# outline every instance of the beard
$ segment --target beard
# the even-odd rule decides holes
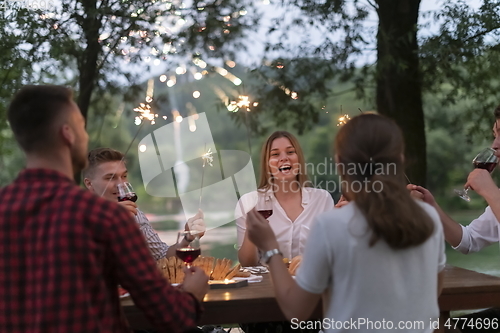
[[[88,163],[87,151],[86,150],[75,146],[71,151],[71,158],[73,170],[73,174],[77,175],[78,174],[87,167]]]

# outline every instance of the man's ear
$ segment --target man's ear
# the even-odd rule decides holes
[[[73,128],[66,123],[64,124],[63,124],[60,130],[61,135],[64,142],[65,143],[71,146],[73,146],[73,145],[75,141],[75,137],[74,133]]]
[[[90,179],[86,178],[84,178],[84,184],[86,187],[86,188],[90,190],[92,187],[92,185]]]

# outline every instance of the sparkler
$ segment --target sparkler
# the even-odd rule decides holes
[[[213,166],[213,155],[212,157],[213,152],[211,152],[211,148],[209,148],[208,151],[201,156],[203,161],[202,170],[202,176],[200,192],[199,204],[199,208],[201,208],[202,193],[203,187],[204,177],[204,173],[206,164],[208,164],[211,166]],[[206,143],[205,145],[205,150],[206,148]]]
[[[347,114],[345,114],[340,117],[339,117],[338,121],[337,126],[342,126],[346,124],[350,119],[350,116]]]
[[[120,162],[123,162],[127,154],[136,138],[146,122],[149,121],[152,125],[155,124],[155,119],[158,118],[158,114],[153,113],[150,104],[153,100],[154,79],[150,79],[148,82],[148,85],[146,94],[145,103],[140,103],[138,107],[132,109],[139,114],[135,117],[135,124],[139,126],[139,127],[126,150]],[[119,163],[114,171],[112,176],[106,185],[100,197],[102,197],[106,191],[109,184],[113,178],[119,166]],[[163,119],[167,119],[164,116]]]
[[[228,111],[234,112],[235,113],[239,111],[240,109],[244,109],[245,111],[250,112],[251,111],[250,106],[251,103],[254,107],[258,106],[258,102],[254,102],[253,105],[250,101],[249,96],[243,95],[238,96],[238,101],[231,101],[231,102],[227,107]],[[245,113],[245,125],[247,132],[247,138],[249,150],[250,155],[252,155],[251,145],[250,138],[250,132],[248,122],[248,115],[249,114]]]
[[[139,107],[132,109],[140,114],[135,118],[135,124],[139,126],[139,127],[127,148],[120,162],[123,162],[127,154],[138,135],[146,122],[145,120],[150,121],[151,124],[155,124],[155,119],[159,115],[152,113],[150,105],[144,103],[140,103]],[[106,185],[102,193],[101,192],[101,197],[104,195],[110,182],[119,167],[119,163],[114,171],[112,176]],[[146,101],[151,102],[152,98],[150,96],[146,96]]]

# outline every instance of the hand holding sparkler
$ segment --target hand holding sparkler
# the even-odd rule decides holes
[[[199,209],[198,213],[194,216],[189,219],[186,223],[185,228],[186,231],[191,231],[192,233],[196,233],[200,238],[205,234],[206,228],[206,223],[205,225],[203,210]]]

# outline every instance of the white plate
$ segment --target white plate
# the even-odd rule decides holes
[[[251,277],[233,277],[233,279],[237,281],[242,280],[246,280],[250,283],[261,282],[263,279],[264,278],[260,275],[253,275],[253,274],[249,276]]]

